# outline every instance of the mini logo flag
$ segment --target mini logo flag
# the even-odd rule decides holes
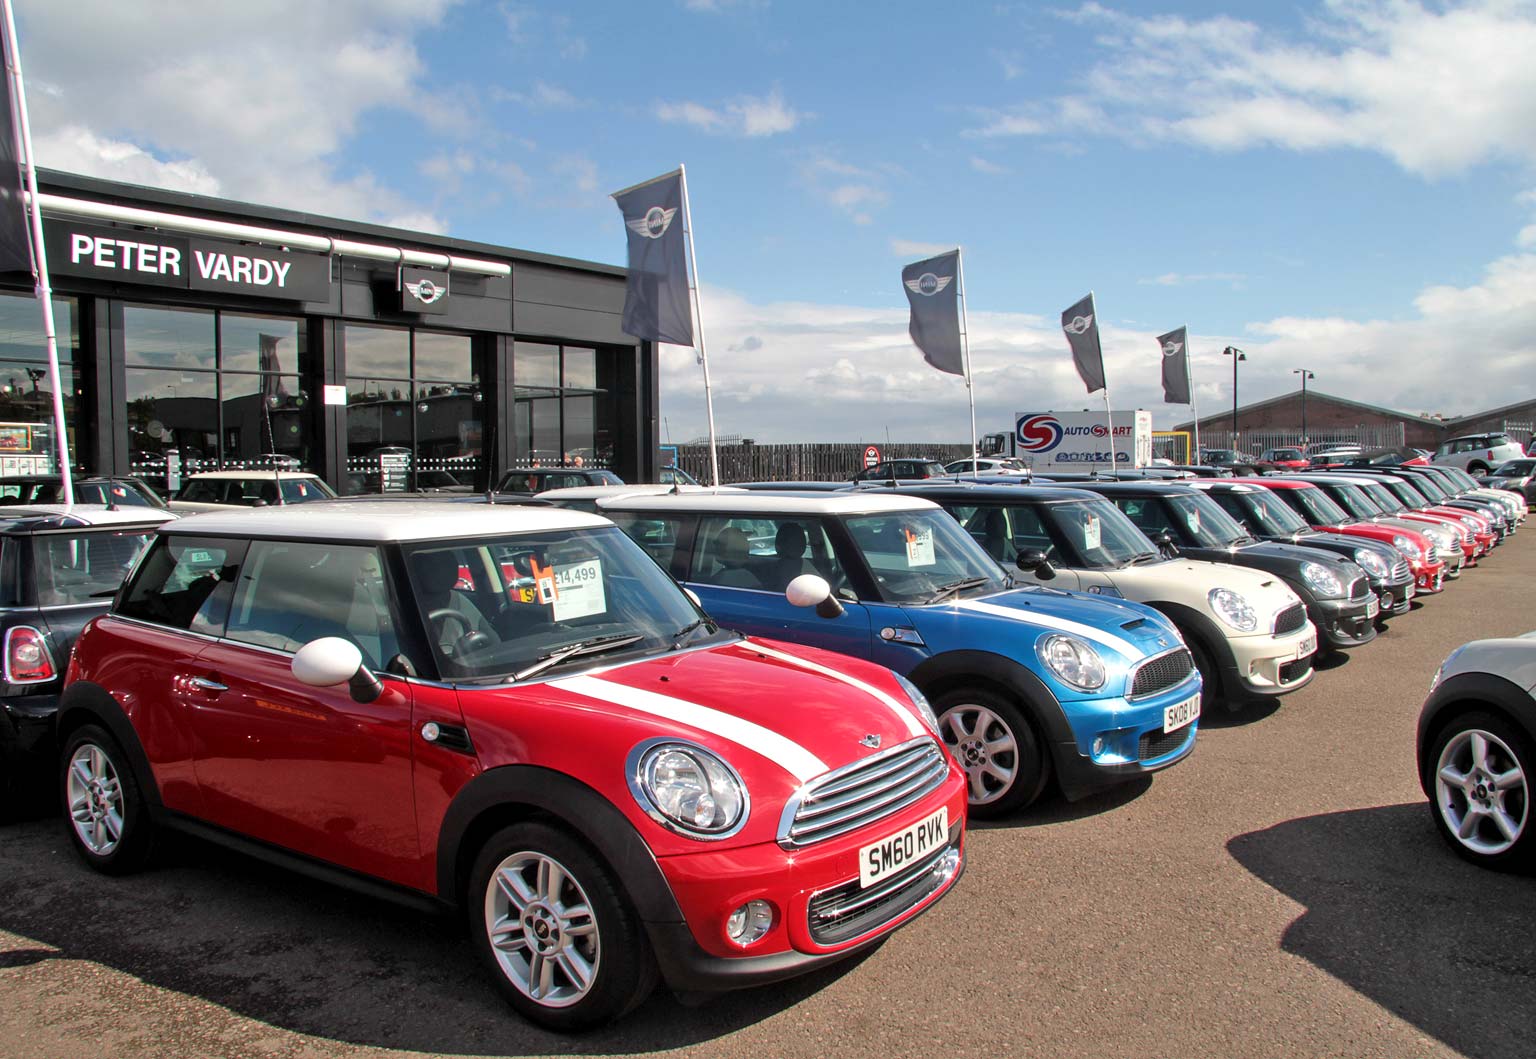
[[[7,69],[0,72],[0,272],[33,270],[19,161],[21,154],[17,144],[17,128],[15,123],[13,90],[8,68],[11,43],[7,39],[5,48]]]
[[[902,281],[911,307],[909,334],[930,365],[943,372],[959,375],[965,375],[958,307],[958,286],[959,249],[908,265],[902,270]]]
[[[1101,347],[1093,297],[1091,293],[1062,313],[1061,322],[1070,346],[1076,370],[1090,394],[1105,388],[1105,381]]]
[[[628,252],[627,290],[621,325],[624,332],[635,337],[687,346],[695,345],[690,303],[684,226],[679,215],[682,205],[682,170],[677,171],[613,195],[626,224]]]
[[[1161,369],[1165,403],[1188,405],[1191,400],[1186,326],[1157,337],[1162,356]]]

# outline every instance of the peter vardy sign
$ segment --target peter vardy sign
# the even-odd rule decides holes
[[[51,218],[45,219],[45,238],[51,271],[119,283],[213,291],[296,301],[326,301],[331,293],[331,262],[328,256],[135,230],[82,225]]]

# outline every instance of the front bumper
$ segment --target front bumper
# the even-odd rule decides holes
[[[1196,697],[1205,698],[1197,670],[1192,670],[1190,676],[1162,692],[1135,699],[1094,700],[1090,709],[1081,702],[1063,702],[1075,740],[1054,744],[1052,757],[1060,787],[1070,801],[1092,792],[1170,767],[1187,757],[1194,749],[1198,728],[1198,717],[1168,733],[1164,731],[1166,711]]]
[[[687,922],[646,924],[663,976],[672,989],[685,992],[730,990],[787,979],[859,953],[929,908],[953,887],[963,870],[967,794],[965,774],[951,762],[949,778],[930,795],[880,821],[839,837],[790,851],[772,842],[720,851],[709,850],[661,859],[657,862]],[[860,904],[860,850],[935,814],[941,808],[948,809],[948,842],[910,868],[889,877],[902,885],[873,907],[847,909]],[[724,932],[729,913],[753,899],[766,901],[774,908],[774,923],[765,936],[745,949],[736,946]],[[828,914],[840,916],[835,927],[825,927]],[[837,939],[829,943],[816,940],[817,932]],[[883,884],[871,883],[870,893]]]
[[[1272,696],[1286,694],[1307,684],[1313,678],[1312,657],[1318,647],[1318,630],[1309,620],[1299,629],[1281,636],[1258,634],[1227,638],[1233,657],[1232,666],[1224,674],[1230,687],[1240,688],[1250,694]]]
[[[1410,612],[1412,599],[1416,593],[1415,581],[1411,577],[1400,582],[1392,584],[1384,584],[1373,582],[1373,589],[1377,592],[1382,616],[1390,615],[1395,616]]]
[[[1377,636],[1376,619],[1382,606],[1379,600],[1374,594],[1360,600],[1317,600],[1308,606],[1308,615],[1320,632],[1320,643],[1335,648],[1356,647],[1370,642]]]
[[[1442,560],[1431,564],[1418,559],[1410,564],[1415,577],[1416,588],[1419,594],[1435,594],[1443,591],[1445,575],[1445,564]]]

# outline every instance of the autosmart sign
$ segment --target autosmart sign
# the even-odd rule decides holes
[[[324,301],[330,297],[332,264],[329,256],[170,235],[155,232],[65,223],[49,218],[44,229],[50,267],[54,272],[114,282],[222,292],[299,301]]]

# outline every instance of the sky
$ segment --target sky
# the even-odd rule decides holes
[[[622,265],[626,239],[610,193],[686,164],[718,431],[768,441],[963,441],[969,429],[964,380],[929,369],[908,337],[902,265],[960,245],[979,431],[1007,429],[1015,411],[1103,407],[1074,375],[1059,312],[1094,290],[1114,408],[1150,408],[1159,430],[1189,418],[1187,407],[1163,404],[1156,334],[1188,325],[1197,403],[1203,415],[1232,405],[1230,345],[1247,352],[1238,382],[1244,404],[1296,389],[1298,368],[1314,372],[1309,389],[1409,411],[1459,415],[1536,396],[1536,0],[1347,0],[1217,4],[1193,0],[1080,4],[685,0],[567,3],[458,0],[135,0],[15,0],[36,154],[43,166]],[[705,433],[703,382],[692,349],[661,346],[663,440],[684,441]]]

